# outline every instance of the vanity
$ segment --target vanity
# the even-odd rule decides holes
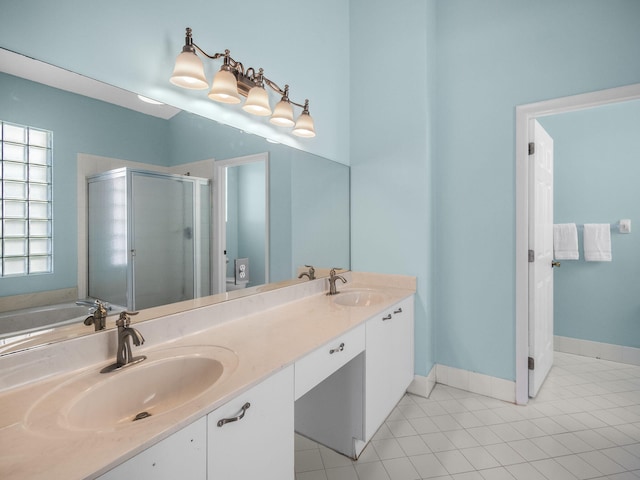
[[[146,339],[144,346],[134,348],[134,355],[147,355],[147,360],[117,372],[99,374],[100,369],[113,361],[114,331],[107,331],[27,352],[20,363],[13,354],[2,360],[0,428],[0,477],[6,478],[205,479],[257,478],[278,480],[294,478],[294,430],[352,458],[356,458],[403,395],[413,378],[414,277],[349,272],[337,295],[327,296],[327,279],[316,280],[248,297],[169,315],[135,324]]]

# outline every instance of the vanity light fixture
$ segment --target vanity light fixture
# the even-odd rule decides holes
[[[270,122],[275,125],[285,127],[293,127],[292,134],[307,138],[316,137],[313,119],[309,113],[309,99],[303,105],[289,100],[289,86],[285,85],[283,90],[274,82],[266,77],[262,68],[257,71],[252,67],[245,69],[242,63],[235,60],[230,56],[230,51],[226,50],[222,53],[208,54],[193,42],[191,28],[186,28],[185,44],[181,53],[177,57],[174,70],[170,80],[172,84],[189,89],[209,90],[209,84],[204,72],[204,66],[202,60],[197,56],[196,51],[208,58],[214,60],[222,58],[223,64],[214,78],[208,96],[212,100],[223,103],[236,104],[241,103],[241,96],[246,97],[246,101],[242,107],[245,112],[260,116],[270,116]],[[269,102],[268,94],[265,85],[282,97],[272,112]],[[302,112],[295,122],[293,118],[293,105],[302,108]]]

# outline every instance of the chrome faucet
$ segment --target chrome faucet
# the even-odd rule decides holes
[[[97,331],[105,329],[106,323],[106,319],[108,312],[111,308],[107,303],[97,299],[93,300],[77,300],[75,304],[90,306],[91,308],[89,312],[91,314],[84,320],[84,324],[88,326],[93,324],[96,332]]]
[[[147,356],[142,356],[132,357],[131,339],[136,347],[144,343],[144,338],[138,330],[130,326],[130,319],[129,315],[134,315],[138,312],[128,312],[122,311],[115,323],[118,328],[117,335],[117,345],[116,362],[101,370],[101,373],[107,373],[145,360]]]
[[[336,268],[332,268],[330,271],[330,276],[328,280],[329,282],[329,291],[326,295],[335,295],[339,293],[336,288],[336,280],[340,279],[341,280],[343,284],[348,282],[347,281],[344,277],[340,275],[336,275]]]
[[[304,272],[299,275],[298,277],[299,279],[305,276],[310,280],[314,280],[316,279],[315,274],[315,270],[313,266],[309,265],[305,265],[305,267],[309,268],[308,272]]]

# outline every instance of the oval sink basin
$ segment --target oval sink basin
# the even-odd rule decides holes
[[[50,410],[52,405],[59,405],[57,425],[66,429],[104,431],[135,424],[147,418],[163,414],[188,403],[225,379],[234,371],[238,363],[236,353],[221,347],[199,346],[170,348],[147,353],[147,359],[138,364],[105,374],[92,372],[81,378],[70,380],[52,391],[37,403],[30,413],[31,421],[27,420],[27,425],[35,426],[37,417],[42,418],[42,410]]]
[[[386,298],[382,293],[371,290],[353,290],[349,291],[342,291],[333,298],[334,303],[344,306],[357,307],[364,307],[374,305],[382,302]]]

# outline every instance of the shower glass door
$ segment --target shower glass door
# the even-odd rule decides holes
[[[194,298],[195,291],[194,261],[196,236],[194,234],[194,183],[170,176],[134,172],[131,177],[133,195],[131,200],[133,208],[129,226],[131,231],[132,279],[129,284],[133,290],[129,296],[135,300],[134,309],[140,309]]]

